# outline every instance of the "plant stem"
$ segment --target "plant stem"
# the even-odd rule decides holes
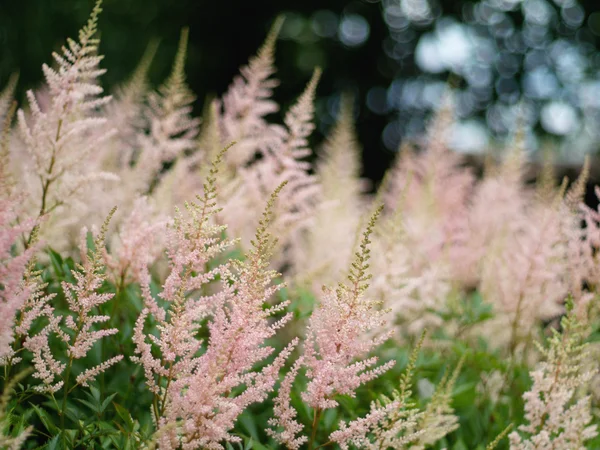
[[[318,408],[314,410],[313,418],[312,429],[311,437],[309,443],[309,450],[313,450],[313,448],[315,441],[318,425],[322,412],[323,411],[319,408]]]

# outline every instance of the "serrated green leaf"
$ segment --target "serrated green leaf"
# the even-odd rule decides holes
[[[56,434],[59,430],[57,426],[53,422],[52,418],[46,411],[39,407],[33,404],[31,404],[32,407],[48,432],[52,435]]]
[[[82,399],[77,399],[75,400],[82,404],[83,404],[88,407],[88,408],[95,413],[99,413],[98,406],[86,400]]]
[[[62,258],[59,253],[56,252],[50,248],[48,248],[47,251],[53,270],[59,281],[62,281],[65,277],[65,272],[63,266],[63,262]]]
[[[134,422],[128,410],[115,402],[113,402],[113,406],[115,407],[117,413],[123,420],[126,426],[125,429],[130,433],[134,431]]]
[[[110,395],[102,402],[102,403],[100,406],[100,413],[103,413],[108,405],[117,394],[118,393],[114,393]]]
[[[58,443],[61,436],[61,432],[59,430],[59,433],[54,436],[46,445],[46,450],[56,450],[58,447]]]

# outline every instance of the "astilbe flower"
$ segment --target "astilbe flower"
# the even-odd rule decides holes
[[[316,177],[309,173],[310,164],[302,159],[311,154],[307,140],[313,130],[314,104],[314,95],[321,71],[316,69],[304,92],[286,114],[284,119],[285,127],[270,125],[275,138],[270,140],[262,151],[262,158],[247,167],[240,168],[238,173],[242,180],[238,190],[230,201],[223,220],[231,226],[233,231],[242,238],[242,243],[246,246],[251,236],[248,224],[257,221],[255,215],[261,200],[285,180],[288,184],[274,214],[274,233],[280,240],[282,249],[287,252],[297,241],[296,237],[314,213],[318,200],[320,188]],[[283,265],[282,255],[277,260],[278,265]]]
[[[577,392],[586,389],[597,369],[588,370],[586,360],[589,356],[584,342],[588,333],[586,327],[577,319],[571,299],[568,303],[568,311],[561,321],[562,333],[554,330],[549,342],[549,348],[539,348],[545,358],[531,374],[533,381],[532,389],[523,395],[525,402],[525,418],[527,422],[509,435],[511,450],[527,450],[556,448],[564,449],[583,450],[587,448],[585,443],[598,435],[597,426],[589,424],[593,420],[590,395],[585,395],[577,398]]]
[[[182,203],[192,198],[197,194],[202,192],[202,187],[209,173],[211,163],[223,148],[219,123],[218,101],[213,101],[206,110],[202,120],[202,126],[197,141],[195,151],[189,155],[178,158],[170,169],[161,176],[160,182],[152,194],[161,211],[166,211],[170,209],[172,204]],[[218,202],[225,205],[240,185],[237,175],[237,167],[225,166],[218,172],[219,181]]]
[[[390,214],[383,217],[374,232],[373,244],[375,257],[372,263],[374,276],[369,288],[368,295],[381,300],[387,311],[386,329],[377,330],[377,332],[385,332],[397,327],[402,333],[396,333],[396,338],[402,339],[404,335],[419,335],[425,328],[434,329],[442,326],[444,322],[439,312],[446,311],[446,303],[452,291],[452,278],[447,262],[443,260],[430,261],[413,246],[406,230],[404,200],[408,192],[403,192],[394,211]]]
[[[14,328],[17,312],[22,309],[32,293],[31,287],[25,281],[34,254],[37,249],[33,244],[19,253],[20,243],[22,236],[33,233],[35,222],[30,219],[23,220],[19,223],[18,219],[21,212],[22,195],[17,191],[14,179],[9,171],[9,152],[10,128],[15,109],[14,105],[6,114],[0,146],[0,160],[4,161],[0,169],[0,306],[1,310],[0,319],[0,363],[7,364],[14,356],[13,342],[15,338]]]
[[[4,87],[0,93],[0,123],[4,123],[7,117],[11,108],[11,104],[13,101],[14,92],[17,85],[18,78],[18,74],[16,73],[11,75],[7,83]]]
[[[284,126],[268,123],[264,116],[278,110],[278,105],[271,99],[272,91],[277,84],[271,77],[274,72],[273,64],[275,42],[282,22],[279,18],[273,26],[263,46],[249,64],[241,69],[241,76],[237,78],[223,98],[219,121],[220,127],[218,135],[227,142],[232,140],[237,142],[236,148],[226,156],[226,174],[234,173],[224,191],[224,212],[220,220],[229,225],[234,234],[240,236],[243,244],[247,245],[253,234],[252,224],[258,219],[261,201],[282,182],[287,180],[288,184],[278,205],[273,226],[274,234],[278,236],[281,242],[282,253],[290,249],[297,241],[297,234],[314,213],[318,198],[319,187],[316,177],[310,173],[310,164],[303,159],[311,153],[306,141],[314,127],[313,123],[315,90],[321,71],[316,70],[305,91],[284,117]],[[284,265],[283,255],[276,255],[276,265]]]
[[[569,239],[569,245],[570,271],[569,276],[572,281],[572,293],[577,303],[580,316],[584,311],[583,317],[588,316],[588,320],[595,320],[600,311],[597,307],[597,302],[593,301],[599,292],[600,284],[600,209],[593,209],[583,203],[582,195],[571,204],[578,211],[574,219],[585,224],[582,228],[570,228]],[[600,187],[595,186],[595,196],[600,200]],[[585,185],[583,181],[580,193],[584,193]],[[583,179],[583,172],[579,179]]]
[[[115,210],[113,209],[94,239],[94,249],[87,250],[87,229],[82,229],[80,241],[81,262],[73,274],[75,282],[63,282],[62,287],[70,311],[63,316],[55,315],[49,317],[49,323],[36,335],[28,335],[23,346],[32,353],[35,370],[33,376],[41,380],[43,384],[35,387],[40,391],[55,392],[65,387],[65,398],[73,387],[68,385],[74,360],[85,358],[96,342],[104,337],[116,334],[119,329],[111,328],[96,330],[94,325],[106,322],[111,318],[106,315],[94,314],[98,307],[111,299],[115,295],[110,293],[99,293],[98,291],[106,277],[103,262],[103,247],[109,221]],[[75,385],[86,386],[99,374],[122,359],[122,355],[117,355],[77,375]],[[54,334],[66,344],[66,357],[69,362],[65,363],[55,357],[51,349],[49,339]]]
[[[308,440],[308,436],[298,436],[304,428],[303,424],[299,423],[296,419],[297,414],[296,410],[292,407],[290,402],[293,384],[304,361],[303,357],[299,357],[295,362],[293,366],[285,376],[277,392],[277,396],[274,400],[273,417],[268,420],[268,424],[271,428],[265,430],[267,434],[275,439],[280,444],[291,450],[297,450]]]
[[[320,186],[320,204],[315,213],[310,225],[302,235],[291,256],[294,274],[300,283],[310,282],[313,286],[339,282],[351,261],[353,248],[359,237],[360,218],[367,209],[367,200],[365,194],[366,182],[360,178],[361,164],[359,147],[353,122],[353,99],[349,96],[343,96],[340,102],[340,108],[337,119],[321,152],[316,168],[316,173]]]
[[[281,205],[284,209],[278,213],[277,221],[281,222],[280,227],[288,227],[305,219],[314,212],[316,197],[320,189],[315,177],[309,174],[310,163],[302,160],[313,153],[308,146],[308,139],[314,128],[314,102],[316,90],[322,71],[317,67],[314,72],[305,90],[295,103],[286,114],[284,118],[285,127],[282,131],[281,140],[268,147],[269,152],[264,155],[264,161],[270,161],[266,169],[273,171],[273,179],[268,179],[264,169],[259,170],[267,187],[273,188],[285,180],[287,183],[286,191],[282,192]]]
[[[37,203],[31,206],[33,211],[41,216],[82,198],[87,188],[101,180],[116,180],[114,174],[102,172],[94,161],[97,150],[113,133],[104,129],[106,119],[98,115],[97,110],[106,104],[111,98],[99,96],[103,91],[95,80],[106,71],[98,66],[103,57],[97,55],[99,39],[96,38],[98,17],[101,11],[101,0],[98,0],[86,25],[80,30],[78,42],[68,38],[66,47],[62,47],[62,55],[54,52],[53,56],[58,66],[56,70],[46,65],[42,67],[48,87],[49,103],[45,109],[41,108],[31,90],[27,93],[32,117],[28,121],[21,109],[18,114],[21,133],[30,161],[26,163],[35,176],[36,186],[28,186],[32,197]],[[88,211],[93,211],[89,204],[78,202],[79,208]],[[71,217],[76,211],[70,210]]]
[[[522,164],[517,160],[503,172],[504,183],[513,182],[500,191],[507,193],[507,197],[498,196],[499,210],[491,215],[500,214],[505,218],[495,217],[500,222],[480,229],[483,236],[477,241],[486,250],[481,262],[479,288],[486,300],[494,306],[495,317],[492,322],[487,324],[487,330],[494,333],[496,344],[508,344],[512,353],[530,340],[541,322],[559,316],[563,311],[563,301],[569,292],[581,292],[577,295],[580,299],[583,286],[583,269],[576,267],[580,264],[577,255],[585,251],[585,242],[581,240],[581,232],[576,208],[569,204],[580,202],[574,198],[582,196],[576,192],[586,176],[585,169],[580,178],[564,195],[565,187],[554,191],[552,200],[548,192],[543,198],[524,188],[521,179]],[[519,157],[520,152],[512,156],[513,160]]]
[[[164,163],[174,161],[188,151],[195,149],[197,144],[195,140],[198,133],[199,121],[191,116],[193,102],[195,97],[186,84],[185,67],[189,30],[185,27],[181,32],[178,50],[173,65],[171,74],[157,92],[152,92],[148,98],[149,106],[146,110],[146,115],[149,126],[149,134],[139,133],[138,138],[139,151],[134,156],[134,163],[131,175],[135,180],[135,185],[130,188],[134,194],[148,194],[154,190],[162,167]]]
[[[374,260],[376,277],[373,282],[371,295],[383,297],[386,307],[392,310],[391,324],[397,319],[409,325],[404,332],[417,335],[426,327],[440,327],[443,322],[440,315],[448,310],[447,302],[452,291],[463,286],[470,255],[465,250],[469,237],[468,208],[474,180],[470,170],[464,167],[461,158],[446,147],[446,138],[453,121],[452,106],[448,95],[435,115],[422,150],[416,154],[408,145],[402,148],[393,167],[387,173],[378,194],[385,201],[387,212],[374,238],[377,256]]]
[[[276,112],[279,108],[276,102],[272,100],[273,89],[278,85],[277,81],[271,78],[275,71],[274,60],[275,44],[283,22],[283,18],[278,18],[273,25],[263,45],[259,50],[256,56],[250,59],[248,65],[241,68],[239,76],[235,78],[227,93],[223,96],[220,123],[222,130],[222,136],[225,142],[235,141],[239,143],[235,149],[226,156],[226,165],[236,168],[244,166],[253,159],[257,151],[264,151],[267,142],[274,137],[265,119],[266,115]]]
[[[369,221],[352,264],[347,284],[340,283],[336,289],[324,288],[323,296],[312,316],[309,323],[304,351],[304,364],[307,368],[308,385],[302,399],[314,409],[325,409],[334,407],[338,404],[332,397],[337,394],[354,395],[354,391],[361,385],[375,378],[393,366],[393,361],[374,368],[378,357],[363,358],[372,350],[376,348],[389,337],[390,333],[372,339],[366,338],[367,333],[384,325],[383,312],[379,310],[380,302],[364,297],[371,275],[367,273],[370,254],[370,236],[382,208],[378,208]]]
[[[364,296],[370,277],[368,270],[370,236],[376,221],[381,212],[382,206],[373,214],[364,232],[349,273],[347,284],[341,283],[334,289],[324,287],[324,293],[309,321],[303,353],[293,370],[286,377],[275,401],[277,415],[268,423],[274,428],[267,432],[280,443],[296,450],[307,439],[295,436],[304,429],[295,419],[295,412],[290,404],[291,384],[301,366],[306,368],[306,375],[309,381],[302,395],[303,401],[314,410],[313,437],[323,410],[336,407],[339,403],[333,398],[337,395],[354,396],[357,388],[363,384],[377,377],[393,366],[394,360],[377,366],[377,356],[367,357],[369,353],[390,337],[388,333],[371,339],[369,333],[383,325],[383,312],[379,310],[379,303]]]
[[[561,235],[560,222],[556,216],[562,211],[556,206],[536,209],[530,212],[528,219],[517,233],[505,236],[498,249],[490,248],[491,257],[483,271],[481,289],[483,297],[494,306],[495,318],[495,325],[487,324],[488,330],[492,328],[497,329],[496,344],[508,341],[511,351],[515,350],[519,344],[528,341],[539,322],[561,315],[562,309],[562,302],[568,291],[568,285],[562,275],[566,268],[565,261],[566,246]]]
[[[29,260],[24,274],[21,288],[22,292],[26,293],[26,297],[24,301],[17,312],[17,316],[13,326],[14,339],[12,347],[6,357],[2,362],[8,366],[6,370],[10,372],[10,367],[22,360],[20,354],[24,349],[23,345],[29,336],[33,326],[39,319],[44,318],[51,322],[57,322],[53,317],[54,309],[50,301],[57,295],[54,293],[47,293],[46,290],[48,283],[43,281],[42,276],[42,270],[36,270],[36,264],[37,260],[34,254]],[[33,236],[29,249],[35,252],[39,247],[37,233],[34,228]]]
[[[330,436],[330,440],[346,450],[352,445],[358,448],[375,449],[389,448],[396,449],[412,448],[422,450],[427,445],[431,445],[458,427],[458,419],[454,414],[450,403],[453,389],[462,365],[462,361],[458,364],[451,377],[445,376],[439,385],[430,401],[424,410],[420,410],[410,398],[412,394],[410,387],[419,351],[422,345],[425,334],[423,333],[419,342],[413,351],[406,369],[401,378],[399,388],[393,392],[391,397],[384,397],[380,400],[371,404],[371,412],[364,417],[356,419],[348,423],[342,422],[339,430],[333,432]]]
[[[446,142],[454,120],[451,96],[447,94],[429,127],[426,140],[421,151],[417,153],[407,146],[402,149],[383,187],[384,191],[383,195],[389,211],[394,210],[400,198],[402,198],[406,233],[417,253],[422,253],[427,260],[447,259],[454,264],[454,256],[467,239],[465,236],[468,230],[467,214],[468,200],[473,188],[474,178],[469,168],[465,167],[461,156],[449,149]],[[456,266],[464,264],[462,260]]]
[[[104,251],[104,258],[111,280],[119,289],[132,282],[140,282],[145,275],[148,267],[161,255],[164,247],[164,233],[167,223],[167,218],[158,215],[147,197],[141,197],[136,200],[130,213],[123,221],[118,231],[113,234],[112,238],[111,253]]]
[[[1,396],[0,397],[0,448],[7,450],[20,450],[27,439],[31,434],[33,427],[31,426],[25,428],[16,436],[11,436],[9,433],[5,434],[5,430],[9,428],[13,419],[7,410],[9,406],[10,398],[15,388],[29,373],[28,371],[23,371],[10,379],[5,385]]]
[[[169,232],[167,247],[170,263],[170,271],[160,296],[169,307],[164,310],[151,296],[148,285],[142,285],[146,306],[138,319],[135,329],[136,359],[144,368],[149,388],[155,395],[153,410],[159,428],[164,430],[159,440],[160,448],[223,448],[222,442],[236,442],[240,439],[230,433],[237,418],[249,404],[262,401],[273,388],[281,369],[296,342],[282,351],[272,363],[257,371],[253,368],[270,356],[275,349],[264,345],[290,317],[289,313],[271,324],[269,317],[283,310],[287,302],[267,308],[262,307],[283,286],[271,284],[277,273],[269,270],[269,259],[275,243],[266,229],[273,219],[276,198],[281,187],[273,193],[259,226],[253,246],[243,262],[225,262],[207,271],[207,265],[235,242],[222,238],[226,227],[211,223],[219,210],[216,206],[216,168],[223,156],[224,150],[216,160],[204,186],[204,195],[198,197],[199,203],[188,203],[189,220],[178,214]],[[211,295],[196,296],[193,292],[202,292],[216,277],[221,280],[220,289]],[[157,322],[158,335],[144,332],[144,323],[150,314]],[[204,346],[197,334],[204,319],[208,320],[209,340]]]
[[[148,72],[158,48],[158,41],[151,41],[148,45],[144,54],[130,78],[116,89],[113,100],[106,106],[107,128],[116,130],[114,134],[107,144],[103,156],[103,165],[107,170],[116,173],[126,170],[135,162],[134,157],[138,147],[138,136],[148,127],[147,118],[144,113],[146,105],[145,101],[149,91]]]
[[[535,200],[532,196],[532,192],[525,187],[525,171],[526,167],[523,131],[515,135],[515,140],[503,161],[497,166],[488,163],[482,180],[475,186],[468,214],[471,232],[469,241],[465,250],[470,255],[471,269],[473,273],[473,284],[477,285],[481,279],[481,272],[489,255],[495,255],[497,245],[501,246],[505,237],[517,232],[527,220],[527,207]],[[557,193],[553,192],[551,197],[555,198]]]
[[[28,220],[16,225],[17,214],[20,204],[19,198],[13,194],[6,196],[0,191],[0,361],[5,362],[12,354],[11,345],[14,339],[14,334],[13,330],[17,311],[21,309],[30,295],[29,289],[24,285],[24,276],[27,271],[29,262],[36,247],[31,247],[19,254],[14,254],[14,248],[17,247],[22,235],[30,233],[34,225],[34,221]],[[0,171],[0,185],[2,182],[2,175]]]

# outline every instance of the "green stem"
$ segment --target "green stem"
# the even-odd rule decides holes
[[[311,437],[309,443],[309,450],[313,450],[313,448],[315,441],[318,426],[322,412],[323,411],[319,408],[318,408],[314,410],[313,418],[312,429]]]
[[[66,368],[66,373],[63,387],[64,393],[61,410],[61,428],[63,440],[66,439],[65,428],[65,418],[66,412],[67,398],[70,392],[71,392],[68,387],[73,360],[73,357],[70,357],[68,364]]]

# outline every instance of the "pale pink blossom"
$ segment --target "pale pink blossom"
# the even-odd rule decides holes
[[[236,77],[223,98],[222,105],[221,125],[224,142],[236,141],[238,145],[226,156],[226,163],[238,168],[242,167],[252,159],[256,152],[264,150],[269,127],[264,117],[278,110],[278,104],[271,99],[273,90],[279,83],[270,77],[275,73],[274,62],[274,53],[276,40],[282,25],[282,19],[278,19],[272,27],[267,38],[255,57],[251,58],[248,64],[240,70],[240,76]]]
[[[370,338],[374,330],[384,325],[384,312],[380,310],[380,303],[364,295],[371,277],[367,272],[370,255],[370,235],[382,208],[378,208],[367,226],[351,266],[347,284],[340,283],[336,289],[324,287],[322,295],[309,321],[303,353],[303,365],[307,370],[308,383],[301,398],[316,411],[337,407],[335,396],[339,394],[353,396],[358,387],[382,374],[394,365],[394,360],[377,366],[378,358],[368,354],[390,337],[391,333],[385,333]]]
[[[365,192],[367,185],[366,180],[360,179],[361,163],[360,147],[358,143],[353,123],[352,98],[342,97],[338,117],[320,154],[315,170],[320,186],[319,203],[308,226],[296,235],[294,244],[288,253],[293,273],[299,283],[307,283],[317,292],[323,284],[334,284],[340,281],[351,261],[353,248],[359,237],[362,215],[367,212],[368,202]]]
[[[18,248],[22,236],[31,232],[35,222],[29,220],[16,225],[17,213],[20,205],[19,198],[13,194],[5,198],[4,192],[0,192],[0,361],[4,362],[13,355],[12,345],[14,338],[14,329],[17,311],[21,309],[26,302],[30,294],[30,290],[26,284],[24,278],[28,268],[30,260],[37,249],[33,246],[17,255],[12,248]],[[0,184],[3,176],[0,171]]]
[[[317,205],[320,188],[316,177],[309,173],[310,164],[303,159],[311,153],[307,146],[307,140],[314,127],[313,121],[314,111],[314,97],[320,71],[316,70],[303,93],[287,113],[284,119],[285,127],[268,125],[273,132],[273,138],[268,140],[260,151],[262,158],[245,167],[240,167],[238,173],[241,178],[239,187],[229,200],[223,212],[223,220],[229,224],[233,233],[241,237],[243,245],[247,246],[251,238],[252,228],[259,218],[260,205],[265,197],[283,182],[287,182],[286,190],[282,191],[280,201],[275,212],[273,228],[275,235],[279,238],[283,251],[298,242],[295,238],[302,228],[306,226]],[[283,261],[277,261],[281,266]]]
[[[284,378],[277,392],[277,396],[274,400],[273,417],[268,420],[268,424],[271,428],[265,430],[268,435],[272,437],[279,443],[286,446],[289,450],[297,450],[309,439],[305,436],[296,436],[304,430],[304,426],[296,420],[297,412],[291,405],[291,395],[293,383],[303,363],[303,358],[299,357]]]
[[[106,120],[97,113],[111,98],[101,96],[103,89],[95,82],[106,70],[98,68],[103,56],[96,55],[99,41],[96,37],[98,16],[101,10],[99,0],[87,23],[79,33],[78,42],[70,39],[60,53],[53,54],[57,70],[43,64],[43,70],[48,87],[49,103],[44,109],[39,105],[32,90],[27,93],[31,113],[28,121],[23,110],[19,110],[18,117],[22,138],[29,156],[28,171],[33,171],[38,179],[37,185],[31,186],[32,212],[41,216],[73,202],[84,195],[87,188],[100,182],[117,179],[114,174],[103,172],[96,164],[92,163],[94,154],[113,133],[104,129]],[[92,205],[79,203],[80,207],[90,211]],[[48,221],[45,226],[50,227],[52,223]]]
[[[111,252],[105,252],[104,257],[107,268],[110,273],[110,279],[116,286],[121,287],[132,282],[140,282],[148,267],[162,254],[164,246],[164,236],[167,224],[167,219],[158,215],[146,197],[141,197],[136,200],[130,213],[123,221],[117,232],[113,234]]]
[[[187,151],[195,149],[197,145],[195,139],[198,133],[199,120],[191,116],[193,102],[195,97],[186,84],[185,71],[185,62],[189,31],[185,27],[181,33],[178,51],[176,55],[171,74],[157,92],[150,93],[148,100],[149,106],[145,112],[149,126],[148,134],[138,132],[138,143],[139,147],[131,175],[134,179],[133,192],[144,195],[150,193],[154,189],[162,167],[164,163],[174,161]]]
[[[262,401],[273,388],[282,367],[295,345],[295,340],[276,357],[274,362],[257,372],[253,367],[273,354],[274,349],[264,343],[292,317],[287,313],[274,322],[269,318],[284,311],[287,302],[263,308],[282,286],[271,283],[278,274],[268,268],[275,242],[268,232],[280,187],[273,194],[261,221],[251,249],[243,262],[225,262],[207,270],[208,265],[234,243],[221,237],[227,228],[213,223],[216,212],[216,168],[223,155],[223,150],[214,163],[197,203],[186,203],[187,216],[178,213],[168,231],[167,248],[170,270],[159,295],[168,307],[162,308],[151,295],[147,278],[141,283],[145,306],[136,323],[134,334],[137,355],[134,359],[144,367],[148,386],[157,398],[153,412],[159,429],[163,430],[158,442],[161,448],[202,448],[221,449],[223,442],[238,442],[239,438],[230,433],[238,416],[249,404]],[[207,320],[209,338],[202,350],[203,342],[197,337],[203,320]],[[151,315],[157,323],[156,334],[145,330],[146,320]],[[213,294],[207,294],[211,286]]]
[[[509,437],[511,450],[540,450],[548,448],[582,450],[588,448],[585,443],[598,435],[597,424],[592,424],[593,416],[590,397],[587,393],[590,381],[597,372],[597,367],[590,371],[586,367],[589,355],[583,342],[587,335],[586,327],[577,318],[571,302],[568,302],[568,315],[562,319],[562,335],[554,330],[549,347],[541,350],[546,358],[531,373],[533,384],[532,389],[524,394],[526,423],[521,425],[518,430],[511,433]]]
[[[70,311],[63,316],[54,314],[48,317],[49,321],[37,335],[28,334],[23,346],[32,353],[35,370],[33,376],[41,380],[44,384],[35,388],[42,391],[55,392],[62,388],[66,379],[65,370],[70,371],[74,360],[86,357],[90,350],[101,338],[117,334],[119,329],[113,328],[97,329],[97,325],[109,321],[109,316],[96,314],[98,307],[111,299],[115,294],[98,292],[105,278],[102,254],[108,222],[115,211],[113,209],[94,240],[94,250],[87,250],[87,229],[82,229],[80,237],[80,250],[81,260],[73,274],[76,282],[63,282],[62,287]],[[66,355],[68,363],[63,362],[54,355],[48,342],[52,333],[66,344]],[[77,379],[86,383],[121,358],[117,355],[108,362],[103,362]],[[41,311],[45,311],[42,303]]]

